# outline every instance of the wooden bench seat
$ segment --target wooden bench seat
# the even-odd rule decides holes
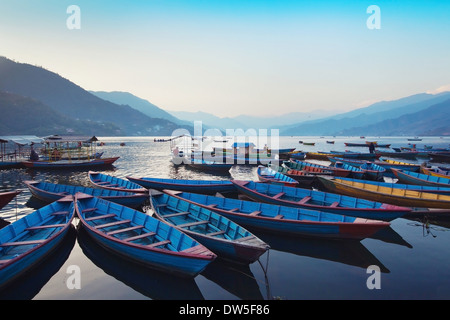
[[[298,201],[298,204],[304,204],[313,198],[309,196],[307,196],[302,199],[303,200]]]
[[[121,221],[117,221],[100,225],[95,226],[94,228],[96,229],[100,229],[112,226],[120,225],[121,224],[125,224],[131,222],[131,220],[119,220]]]
[[[283,192],[281,192],[277,194],[272,197],[274,199],[278,199],[284,195],[286,193]]]
[[[69,211],[60,211],[52,213],[52,215],[68,215],[69,213]]]
[[[225,231],[223,230],[219,230],[221,231],[218,231],[206,234],[209,236],[214,236],[218,235],[225,234]]]
[[[34,230],[50,228],[54,228],[63,227],[67,225],[65,224],[54,224],[52,225],[47,225],[35,226],[26,228],[26,230]]]
[[[34,240],[22,241],[12,242],[0,244],[1,247],[16,246],[24,245],[39,244],[45,242],[43,241],[47,241],[44,239],[40,239],[42,240]]]
[[[108,218],[116,216],[115,214],[104,214],[106,215],[102,215],[86,218],[84,219],[87,221],[92,221],[101,219],[106,218]]]
[[[163,240],[165,241],[156,242],[151,244],[146,247],[149,247],[153,248],[155,247],[164,245],[169,244],[172,242],[169,240]]]
[[[173,217],[187,215],[191,213],[189,212],[177,212],[179,213],[175,213],[163,215],[163,218],[168,218]]]
[[[108,232],[107,231],[107,235],[112,235],[121,233],[125,232],[132,231],[144,228],[144,226],[140,225],[136,225],[138,226],[134,226],[126,228],[116,230]]]
[[[204,221],[199,221],[178,225],[178,227],[182,228],[194,226],[205,224],[207,224],[210,222],[206,220],[202,220]]]
[[[153,232],[147,232],[149,233],[145,233],[131,237],[124,239],[123,240],[123,241],[130,242],[131,241],[140,239],[148,237],[153,236],[157,233]]]

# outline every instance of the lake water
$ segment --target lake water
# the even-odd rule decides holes
[[[256,262],[244,267],[217,260],[195,278],[187,280],[135,265],[116,257],[96,245],[82,231],[78,234],[74,231],[61,248],[42,265],[2,294],[0,298],[29,299],[101,299],[222,300],[265,300],[278,299],[289,300],[312,299],[450,299],[450,230],[448,221],[407,219],[402,218],[392,221],[389,228],[371,238],[360,241],[340,241],[293,238],[259,232],[254,232],[270,245],[271,249]],[[112,169],[104,172],[122,178],[128,176],[191,179],[257,179],[255,166],[233,166],[229,176],[216,176],[183,167],[174,167],[170,161],[169,143],[154,142],[152,137],[98,138],[106,144],[97,150],[104,151],[104,157],[121,156]],[[63,172],[20,170],[0,170],[0,191],[19,189],[24,190],[17,198],[0,211],[0,218],[12,222],[43,205],[33,198],[23,182],[27,180],[43,180],[60,183],[90,186],[86,172]],[[361,142],[360,137],[280,137],[280,148],[294,147],[298,150],[310,151],[347,150],[343,142]],[[416,143],[419,148],[424,145],[432,145],[436,148],[449,146],[450,138],[428,137]],[[391,143],[393,147],[408,146],[407,137],[366,137],[381,143]],[[81,288],[71,288],[73,265],[81,274]],[[315,146],[300,145],[298,140],[316,142]],[[325,140],[335,140],[335,145],[327,144]],[[371,284],[379,284],[379,288],[369,288]],[[350,150],[367,152],[366,148]],[[379,274],[373,270],[374,266],[380,270]]]

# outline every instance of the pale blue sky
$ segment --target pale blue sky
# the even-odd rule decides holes
[[[61,75],[88,90],[109,91],[128,91],[167,110],[203,111],[222,116],[257,113],[263,115],[322,109],[331,110],[347,110],[382,100],[390,100],[443,87],[450,90],[450,1],[284,1],[178,0],[106,1],[50,0],[46,1],[0,0],[0,54],[16,61],[42,66]],[[81,11],[81,30],[70,30],[66,27],[67,7],[74,4],[79,6]],[[366,22],[370,15],[365,10],[371,5],[378,5],[381,11],[381,30],[368,30]]]

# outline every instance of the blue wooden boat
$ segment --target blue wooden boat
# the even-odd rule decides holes
[[[35,169],[41,169],[70,170],[89,170],[94,168],[103,167],[108,167],[112,165],[120,157],[114,157],[112,158],[106,158],[87,160],[72,160],[44,161],[23,161],[22,163],[26,168]]]
[[[71,222],[74,216],[73,197],[69,196],[41,208],[18,220],[0,229],[0,288],[3,289],[29,270],[33,267],[42,262],[61,242],[72,226]]]
[[[148,189],[164,190],[165,189],[183,191],[201,193],[211,194],[220,193],[225,193],[236,192],[235,186],[228,180],[199,180],[177,179],[151,178],[147,177],[137,178],[126,176],[127,179]]]
[[[202,159],[198,159],[192,158],[187,164],[188,166],[198,170],[205,171],[220,172],[224,172],[228,173],[231,168],[234,164],[232,163],[226,163],[226,161],[213,161]]]
[[[409,184],[404,184],[396,182],[396,183],[387,182],[383,182],[370,180],[363,180],[347,178],[338,178],[341,180],[353,182],[359,182],[378,186],[382,187],[402,189],[414,191],[419,192],[424,192],[433,193],[437,194],[450,195],[450,186],[446,187],[436,186],[428,186]]]
[[[259,257],[269,249],[269,246],[249,231],[229,219],[210,210],[188,202],[166,193],[156,191],[151,194],[151,202],[153,212],[157,218],[175,227],[195,239],[220,257],[232,261],[247,264],[255,262]]]
[[[450,152],[430,152],[432,153],[428,153],[428,155],[431,159],[431,161],[436,162],[446,163],[450,163]]]
[[[350,173],[349,177],[352,177],[358,179],[363,179],[365,176],[365,172],[360,168],[346,163],[338,160],[334,158],[330,157],[329,159],[332,164],[333,167],[341,169],[350,171]]]
[[[331,174],[337,176],[348,176],[352,173],[350,170],[342,168],[337,168],[329,166],[321,165],[297,160],[292,161],[284,161],[282,165],[291,169],[296,170],[304,170],[309,172],[312,174]]]
[[[348,159],[337,157],[332,158],[328,159],[333,163],[341,162],[341,163],[358,168],[363,172],[363,176],[358,175],[357,179],[358,178],[365,178],[377,180],[381,180],[386,172],[386,169],[378,165],[373,162],[363,161],[365,160]]]
[[[5,192],[0,193],[0,209],[1,209],[5,206],[11,201],[19,194],[22,192],[19,190],[15,191],[11,191]]]
[[[123,205],[134,208],[141,206],[148,198],[148,194],[142,194],[112,190],[92,188],[81,186],[76,186],[60,184],[56,184],[40,181],[24,181],[32,194],[32,195],[41,200],[49,203],[57,200],[67,195],[74,195],[78,192],[80,192],[94,196]]]
[[[387,169],[387,171],[393,172],[389,169],[393,168],[398,169],[402,169],[415,172],[419,172],[421,167],[421,165],[420,164],[416,164],[404,162],[397,161],[388,159],[380,158],[379,161],[374,162],[374,163]]]
[[[75,197],[75,209],[83,227],[94,240],[106,249],[128,259],[146,266],[182,276],[194,277],[206,268],[208,264],[216,258],[215,254],[194,239],[165,223],[142,212],[89,195],[77,193]]]
[[[263,166],[259,166],[257,169],[257,175],[260,181],[262,182],[279,184],[294,187],[298,185],[298,181],[278,171],[276,171],[271,168]]]
[[[239,191],[254,200],[269,203],[294,207],[300,207],[334,213],[370,219],[389,221],[400,217],[413,210],[410,208],[397,206],[368,200],[314,190],[299,188],[288,187],[279,185],[261,183],[250,181],[244,181],[232,180]]]
[[[402,206],[407,206],[417,208],[429,208],[450,209],[450,196],[446,195],[423,192],[412,191],[407,189],[394,188],[364,183],[364,182],[356,180],[352,181],[337,178],[325,177],[319,177],[320,182],[327,191],[354,197],[362,198],[370,200]]]
[[[308,236],[324,238],[341,239],[361,239],[369,237],[381,229],[390,225],[389,222],[365,219],[337,214],[321,211],[275,205],[261,202],[247,201],[230,198],[216,197],[215,196],[173,191],[165,191],[174,197],[180,199],[187,201],[192,204],[215,212],[236,222],[241,225],[279,234],[294,236]]]
[[[372,162],[366,162],[360,166],[360,169],[364,171],[368,178],[370,178],[374,180],[382,180],[385,173],[386,173],[386,169]]]
[[[144,193],[148,193],[148,189],[141,186],[128,180],[120,178],[94,171],[89,171],[88,174],[89,179],[92,184],[97,187],[100,188],[112,190],[127,192]]]
[[[433,186],[450,187],[450,179],[414,172],[406,171],[407,170],[392,169],[393,173],[400,182],[406,184],[411,184],[427,186]]]

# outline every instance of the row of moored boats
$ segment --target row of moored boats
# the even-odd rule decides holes
[[[40,181],[25,181],[32,195],[49,204],[0,229],[0,286],[5,286],[47,255],[55,248],[74,225],[72,220],[79,219],[78,226],[83,228],[102,246],[130,260],[172,273],[192,277],[200,273],[217,257],[245,264],[254,262],[269,249],[271,245],[258,238],[251,230],[258,229],[285,235],[360,240],[371,236],[390,225],[390,221],[414,213],[425,213],[431,210],[443,215],[450,210],[450,175],[446,168],[428,168],[410,165],[406,171],[406,163],[394,163],[384,167],[383,175],[390,174],[398,179],[398,183],[388,183],[369,173],[378,164],[365,162],[358,167],[366,172],[357,179],[358,171],[332,166],[324,168],[311,166],[299,160],[284,161],[281,166],[260,166],[257,170],[259,181],[219,180],[192,180],[128,177],[124,179],[97,172],[88,172],[92,187],[64,185]],[[322,188],[302,188],[302,179],[312,175]],[[17,193],[0,195],[3,205],[14,198]]]

